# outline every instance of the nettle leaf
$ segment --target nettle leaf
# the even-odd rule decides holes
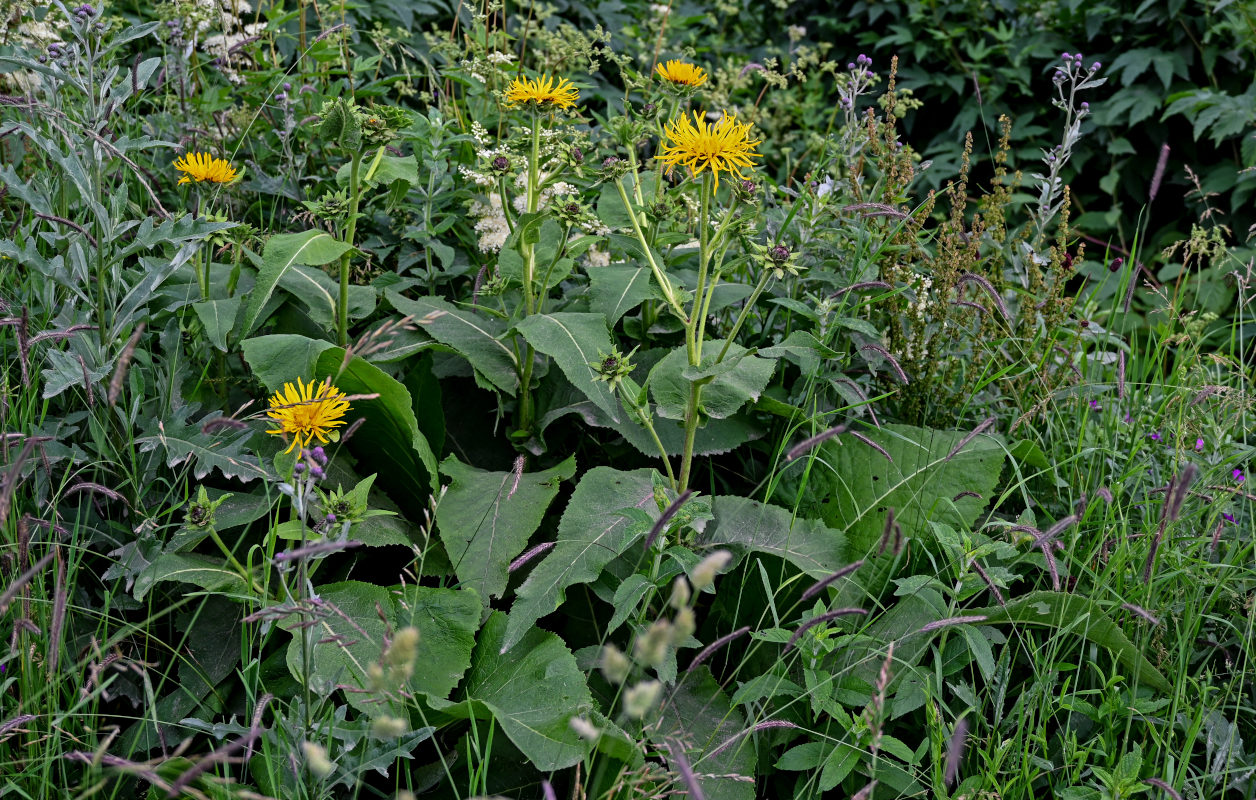
[[[204,433],[201,428],[202,420],[190,423],[189,418],[198,407],[195,403],[175,408],[167,420],[159,420],[136,440],[141,452],[148,452],[163,446],[167,452],[166,465],[172,468],[189,460],[193,461],[193,475],[199,481],[215,468],[226,477],[246,481],[266,478],[269,474],[256,457],[245,451],[245,445],[253,434],[253,430],[237,431],[221,427],[213,433]],[[219,413],[211,412],[206,418],[218,417]]]
[[[597,373],[592,365],[597,363],[600,353],[609,354],[613,347],[603,314],[565,312],[561,313],[532,315],[518,324],[517,329],[536,350],[553,358],[569,381],[584,394],[613,421],[617,422],[623,412],[608,383],[597,379]]]
[[[284,274],[294,266],[317,266],[335,261],[354,248],[350,244],[337,240],[327,232],[310,230],[299,233],[276,235],[267,240],[262,254],[259,259],[259,271],[254,287],[250,293],[240,321],[240,338],[247,338],[261,322],[260,313]]]
[[[756,750],[752,738],[744,735],[748,724],[742,713],[734,708],[707,667],[703,665],[689,674],[667,695],[661,707],[661,717],[658,724],[647,727],[647,734],[654,743],[666,749],[669,741],[680,742],[706,796],[723,800],[755,800],[754,781],[745,780],[755,776]],[[739,735],[743,741],[736,741],[715,756],[706,755]]]
[[[578,763],[590,748],[569,725],[572,716],[591,714],[593,710],[592,697],[575,658],[558,636],[531,627],[512,644],[506,645],[507,617],[495,611],[479,634],[472,662],[461,693],[462,701],[456,704],[434,703],[437,708],[459,718],[494,719],[534,767],[543,772],[563,769]]]
[[[370,664],[378,662],[385,647],[386,632],[411,624],[419,630],[417,663],[407,689],[441,701],[454,689],[469,665],[483,605],[475,591],[412,586],[399,590],[357,581],[348,581],[318,587],[318,595],[325,605],[338,610],[321,615],[311,629],[308,678],[312,692],[329,696],[340,685],[369,689],[366,671]],[[286,653],[287,666],[295,679],[302,682],[307,675],[302,657],[301,632],[296,630]],[[345,691],[345,699],[353,708],[374,713],[381,707],[375,694]]]
[[[461,309],[439,298],[429,297],[412,300],[390,290],[385,293],[388,302],[402,314],[414,316],[414,320],[426,333],[464,357],[476,371],[485,377],[491,384],[510,396],[514,396],[518,386],[519,365],[515,353],[501,341],[506,332],[505,325],[498,319],[466,309]]]
[[[605,566],[645,535],[649,528],[633,521],[622,512],[632,509],[643,510],[656,519],[659,512],[654,496],[653,476],[657,474],[652,468],[625,472],[599,466],[584,474],[576,487],[559,524],[556,545],[532,571],[528,579],[518,588],[501,647],[504,652],[519,642],[536,621],[559,608],[568,586],[595,581]]]
[[[548,470],[520,475],[510,472],[488,472],[463,464],[452,454],[441,463],[440,472],[453,480],[436,509],[436,520],[440,537],[461,583],[475,589],[485,598],[500,597],[507,586],[509,562],[521,553],[544,518],[546,510],[557,495],[562,481],[572,479],[577,466],[574,456]]]
[[[708,417],[719,419],[731,416],[747,403],[758,399],[775,371],[775,360],[757,358],[745,348],[734,343],[730,346],[724,360],[735,362],[729,366],[714,363],[724,345],[724,340],[711,340],[704,343],[701,362],[695,370],[690,367],[685,350],[677,348],[663,358],[650,372],[649,382],[658,415],[670,419],[684,419],[692,381],[685,373],[701,378],[715,375],[714,379],[704,387],[701,397],[701,409]]]
[[[1172,685],[1108,616],[1100,605],[1089,598],[1069,593],[1049,591],[1036,591],[1000,606],[968,611],[964,615],[984,616],[985,620],[975,623],[983,625],[1014,624],[1046,626],[1059,630],[1061,634],[1074,633],[1109,650],[1128,671],[1130,678],[1166,694],[1174,692]]]
[[[742,497],[718,496],[710,501],[714,519],[698,538],[705,547],[725,546],[770,554],[788,561],[810,576],[817,578],[827,576],[845,565],[846,538],[842,531],[833,529],[818,521],[795,518],[789,510]]]
[[[969,434],[963,431],[940,431],[904,425],[887,425],[864,434],[890,454],[891,461],[871,447],[851,437],[839,437],[815,448],[807,500],[800,514],[816,516],[834,528],[846,530],[850,560],[859,559],[878,546],[890,508],[907,538],[931,536],[930,520],[957,530],[969,530],[987,505],[1002,469],[1006,453],[1000,437],[990,434],[978,435],[948,460],[949,453]]]

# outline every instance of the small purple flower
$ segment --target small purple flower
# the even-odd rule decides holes
[[[1244,481],[1245,477],[1243,471],[1239,468],[1235,468],[1232,472],[1232,476],[1236,482],[1240,483]]]
[[[1131,415],[1127,412],[1124,416],[1123,420],[1122,421],[1127,424],[1131,423],[1132,421]]]
[[[337,516],[333,513],[328,513],[325,518],[325,521],[329,524],[334,524],[337,520]]]
[[[1149,438],[1153,441],[1161,441],[1162,437],[1159,431],[1151,433]]]
[[[1098,412],[1102,410],[1102,407],[1100,403],[1097,399],[1093,399],[1088,402],[1092,411]]]
[[[1095,61],[1091,66],[1091,71],[1098,71],[1102,66],[1101,62]]]
[[[1221,516],[1228,522],[1231,524],[1235,524],[1235,519],[1233,515],[1228,513],[1223,512]]]
[[[1195,449],[1197,452],[1203,450],[1204,446],[1204,440],[1201,438],[1197,438],[1195,445]]]

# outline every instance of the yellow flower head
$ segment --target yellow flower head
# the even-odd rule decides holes
[[[671,144],[663,143],[663,153],[657,158],[671,169],[678,165],[687,167],[695,177],[705,169],[710,169],[715,178],[714,189],[718,189],[720,170],[744,179],[741,168],[754,168],[753,159],[762,157],[754,149],[762,140],[750,140],[750,123],[738,123],[736,118],[725,113],[716,123],[709,124],[700,112],[693,112],[693,120],[684,114],[667,124],[664,131]]]
[[[534,102],[539,109],[564,109],[573,108],[578,97],[578,89],[565,78],[559,78],[556,86],[553,78],[543,74],[534,80],[522,76],[516,77],[511,83],[506,92],[505,99],[506,105],[513,107]]]
[[[697,88],[706,83],[708,75],[701,67],[685,62],[670,59],[666,64],[661,63],[656,66],[656,71],[659,77],[676,87]]]
[[[235,180],[238,173],[226,159],[215,158],[207,153],[189,153],[174,162],[175,169],[183,174],[179,181],[179,185],[191,182],[199,182],[227,183]]]
[[[285,452],[290,452],[299,445],[304,448],[316,437],[322,444],[329,441],[327,436],[334,428],[344,425],[343,417],[350,407],[342,392],[330,384],[330,380],[319,383],[312,381],[307,385],[298,377],[296,388],[290,383],[285,383],[283,389],[270,398],[267,414],[279,427],[266,433],[277,435],[293,434],[293,442]]]

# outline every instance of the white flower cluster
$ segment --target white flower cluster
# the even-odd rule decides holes
[[[930,296],[930,290],[933,283],[931,277],[921,276],[918,281],[913,282],[916,300],[908,302],[908,310],[917,322],[924,323],[927,310],[931,303]]]
[[[481,252],[497,252],[502,248],[510,231],[505,215],[500,194],[495,192],[487,195],[486,201],[475,201],[470,208],[470,215],[478,218],[473,229],[480,234],[478,245]],[[542,191],[538,200],[538,207],[543,210],[554,197],[572,194],[576,191],[574,185],[560,181],[545,187]],[[526,188],[527,184],[527,174],[526,169],[514,179],[514,186],[521,190],[513,197],[512,206],[516,213],[525,213],[527,206]],[[479,183],[478,178],[487,177],[465,170],[462,174]],[[543,184],[546,177],[542,172],[541,179]]]

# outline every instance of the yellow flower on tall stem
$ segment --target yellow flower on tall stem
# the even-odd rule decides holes
[[[714,178],[713,194],[718,188],[719,174],[723,170],[744,180],[741,168],[754,168],[753,159],[762,158],[754,149],[762,140],[750,140],[751,123],[738,123],[736,118],[725,113],[721,119],[711,125],[700,112],[693,112],[691,121],[689,115],[682,115],[668,123],[664,132],[670,143],[664,143],[659,160],[667,166],[669,172],[678,165],[688,168],[695,177],[709,169]]]
[[[338,433],[334,429],[345,424],[343,417],[350,407],[343,393],[331,384],[330,379],[318,383],[313,380],[307,384],[298,377],[296,387],[291,383],[285,383],[283,389],[269,399],[270,408],[266,413],[279,427],[265,432],[275,435],[293,435],[293,442],[284,453],[290,452],[298,446],[305,448],[316,437],[320,443],[327,443],[329,434],[338,438]]]
[[[665,63],[659,63],[656,67],[656,72],[661,79],[677,87],[698,88],[707,82],[709,76],[702,68],[693,64],[676,60],[670,60]]]
[[[539,110],[566,109],[574,107],[579,95],[578,89],[566,78],[559,78],[556,85],[553,77],[543,74],[534,80],[523,76],[516,77],[508,87],[505,96],[506,105],[512,107],[534,103]]]
[[[230,165],[228,160],[214,157],[207,153],[188,153],[173,163],[176,170],[183,174],[177,184],[209,182],[226,184],[234,181],[238,175],[238,171]]]

